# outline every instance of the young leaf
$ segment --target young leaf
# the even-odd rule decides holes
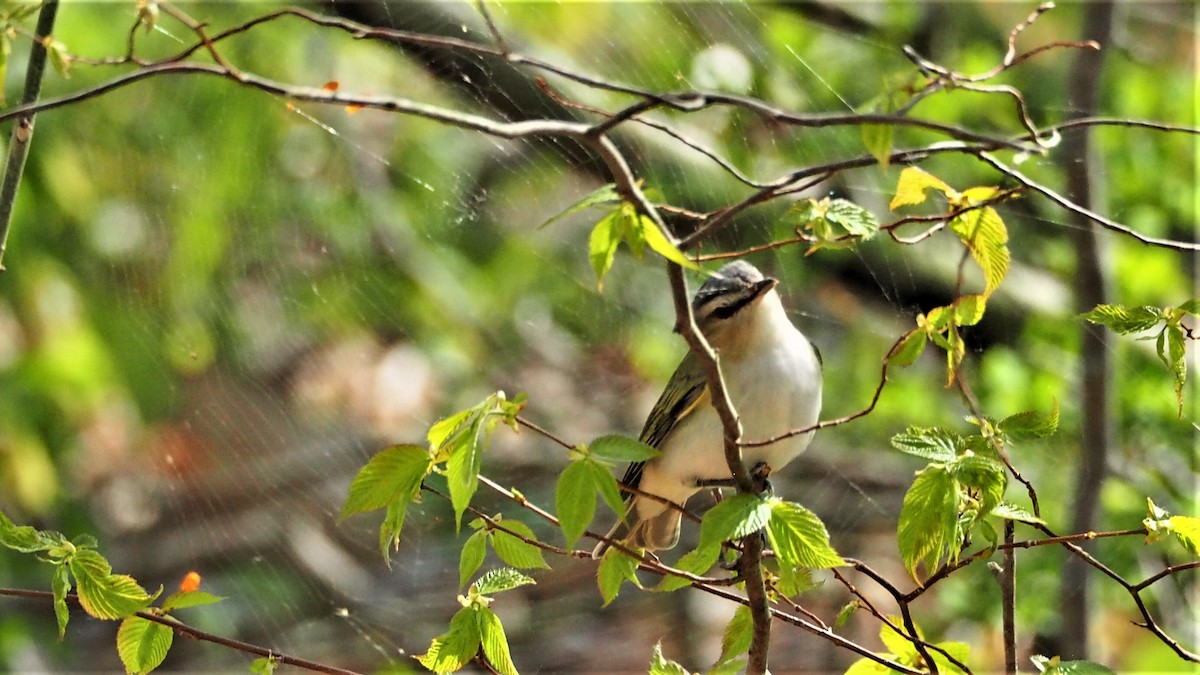
[[[977,324],[984,314],[986,307],[986,296],[977,294],[969,294],[958,297],[953,304],[955,323],[960,326],[971,326]]]
[[[1033,524],[1045,524],[1045,521],[1022,507],[1008,502],[1001,501],[992,509],[991,514],[1000,518]]]
[[[390,550],[399,548],[399,539],[407,511],[407,505],[394,502],[387,507],[384,520],[381,524],[379,534],[379,544],[385,563],[390,569]]]
[[[610,183],[598,188],[556,215],[550,218],[536,228],[542,229],[564,218],[589,208],[603,206],[615,206],[620,199],[614,184]]]
[[[985,282],[984,296],[989,296],[1006,276],[1009,266],[1010,256],[1007,245],[1008,236],[1005,224],[997,211],[991,207],[984,207],[960,215],[949,222],[949,229],[956,234],[968,249],[972,257],[983,270]]]
[[[172,644],[174,631],[169,627],[138,616],[125,618],[118,631],[116,642],[119,656],[127,672],[135,674],[147,673],[158,667],[165,659]]]
[[[181,609],[218,603],[226,598],[203,591],[196,590],[194,591],[181,591],[171,595],[164,599],[161,606],[162,611],[166,612],[176,609]]]
[[[888,667],[870,659],[864,657],[857,660],[847,669],[844,675],[887,675],[894,672]],[[889,654],[881,654],[881,656],[887,657]]]
[[[477,608],[480,640],[484,655],[493,669],[502,675],[517,675],[516,667],[512,660],[508,643],[501,621],[490,609],[481,606]]]
[[[433,640],[426,654],[417,657],[418,661],[428,669],[437,673],[445,673],[458,671],[471,661],[479,651],[481,639],[477,606],[473,605],[459,610],[451,619],[449,629],[447,633]]]
[[[577,462],[585,466],[595,489],[614,512],[620,516],[624,516],[624,505],[620,490],[615,478],[608,467],[594,461],[590,456]]]
[[[75,582],[80,604],[88,614],[96,618],[112,620],[127,617],[149,605],[153,598],[130,576],[113,574],[107,560],[99,553],[91,549],[80,549],[70,558],[69,566]]]
[[[959,511],[959,485],[943,464],[931,464],[919,473],[904,498],[898,524],[898,543],[903,563],[910,576],[916,579],[916,566],[923,561],[931,572],[943,556],[954,550],[958,543],[956,535]]]
[[[51,582],[55,615],[59,631],[59,641],[65,636],[65,630],[69,620],[69,609],[66,602],[66,594],[70,591],[69,567],[65,564],[56,564]]]
[[[674,243],[668,240],[666,236],[650,218],[644,215],[640,215],[639,220],[641,233],[650,248],[664,258],[685,268],[698,271],[701,269],[698,264],[685,256]]]
[[[661,650],[661,642],[655,644],[649,668],[649,675],[692,675],[684,668],[679,664],[664,657]]]
[[[903,170],[898,180],[897,189],[894,197],[889,205],[889,210],[894,210],[901,206],[921,204],[926,200],[926,189],[933,188],[948,196],[957,194],[948,185],[936,177],[918,168],[909,166]]]
[[[753,621],[749,607],[745,605],[739,605],[730,621],[727,625],[721,640],[721,651],[716,665],[724,664],[735,658],[747,653],[750,647],[753,633]]]
[[[767,527],[770,544],[781,564],[794,567],[823,568],[842,566],[846,564],[829,543],[829,535],[823,523],[813,512],[798,504],[775,499],[771,500],[769,521]]]
[[[887,623],[881,623],[879,636],[885,647],[900,661],[910,661],[919,657],[919,653],[914,643],[907,637],[898,632]],[[902,620],[898,617],[893,616],[888,618],[896,625],[902,625]],[[918,638],[922,637],[918,631]]]
[[[536,584],[535,580],[511,568],[497,568],[484,573],[473,585],[477,593],[481,595],[489,595],[506,591],[525,585],[532,585]]]
[[[549,569],[540,548],[502,530],[497,529],[492,532],[491,543],[499,558],[508,565],[520,569]],[[531,540],[537,540],[530,527],[522,522],[514,520],[504,520],[503,525],[507,528]]]
[[[1167,334],[1169,361],[1169,367],[1174,376],[1175,390],[1178,407],[1178,416],[1182,418],[1184,398],[1183,391],[1186,380],[1185,337],[1181,326],[1176,322],[1164,328]]]
[[[860,237],[865,240],[874,236],[880,225],[872,212],[845,199],[835,199],[830,201],[825,211],[825,218],[828,222],[840,226],[849,234]]]
[[[1054,400],[1050,413],[1043,415],[1035,411],[1020,412],[1005,418],[998,423],[997,428],[1003,433],[1016,440],[1022,440],[1032,438],[1045,438],[1056,433],[1059,420],[1059,406],[1057,400]]]
[[[625,581],[630,581],[640,588],[642,587],[635,573],[638,563],[635,559],[612,547],[602,559],[597,569],[597,582],[605,607],[617,597],[621,584]]]
[[[389,447],[374,455],[358,473],[351,484],[346,501],[339,516],[339,522],[353,514],[382,508],[394,502],[406,506],[412,501],[419,489],[422,481],[431,468],[430,456],[425,447],[411,444],[402,444]]]
[[[486,555],[486,547],[487,531],[480,530],[469,536],[463,546],[460,555],[459,570],[460,580],[459,589],[461,590],[474,575],[482,564]]]
[[[952,431],[938,427],[932,428],[910,427],[904,432],[894,435],[891,439],[892,446],[899,451],[931,461],[947,463],[952,461],[957,457],[964,441],[960,435]]]
[[[835,630],[839,629],[844,626],[854,613],[862,606],[859,600],[852,600],[841,608],[835,618],[832,627]]]
[[[767,500],[755,495],[740,493],[721,502],[708,511],[704,516],[701,523],[699,548],[718,548],[722,542],[739,539],[743,537],[760,531],[772,517],[772,504]]]
[[[1200,556],[1200,518],[1185,516],[1171,516],[1169,521],[1172,532],[1192,555]]]
[[[1159,308],[1145,306],[1128,308],[1122,305],[1110,304],[1100,304],[1080,317],[1091,323],[1105,326],[1119,334],[1137,333],[1148,330],[1156,325],[1162,319],[1163,313]]]
[[[612,434],[596,438],[588,444],[592,454],[601,459],[616,462],[634,462],[643,461],[655,458],[660,454],[658,450],[632,437],[616,434]]]
[[[1007,475],[1004,465],[994,459],[985,456],[968,454],[951,464],[953,477],[963,486],[976,491],[980,504],[978,516],[982,517],[992,510],[1002,499],[1007,483]]]
[[[571,548],[587,528],[594,516],[596,505],[596,493],[591,472],[583,460],[571,462],[561,473],[556,485],[556,509],[560,526],[566,540],[566,547]]]
[[[864,144],[869,153],[878,161],[882,169],[886,170],[889,165],[894,133],[893,126],[886,124],[863,124],[861,128],[861,133]]]
[[[249,668],[250,672],[256,675],[274,675],[279,660],[272,656],[270,657],[262,657],[252,661]]]
[[[914,329],[905,335],[898,345],[888,356],[888,365],[894,365],[900,367],[905,367],[914,363],[924,350],[927,338],[926,332],[918,329]]]
[[[615,253],[622,237],[622,226],[619,208],[611,212],[600,220],[593,228],[589,237],[589,259],[597,278],[597,289],[602,292],[603,286],[603,278],[611,268],[615,257]]]
[[[968,644],[961,642],[949,642],[938,642],[936,646],[952,656],[960,662],[966,664],[970,657],[970,648]],[[950,661],[940,652],[933,650],[929,650],[932,657],[938,667],[939,672],[946,673],[950,675],[960,675],[965,672]]]
[[[17,526],[8,519],[3,512],[0,512],[0,544],[6,547],[22,553],[28,553],[44,551],[61,544],[62,535],[58,535],[57,540],[49,535],[58,533],[41,532],[31,526],[26,525]]]

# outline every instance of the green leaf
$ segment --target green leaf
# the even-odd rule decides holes
[[[59,640],[63,639],[69,619],[69,610],[66,600],[66,595],[71,588],[68,565],[64,563],[55,565],[51,582],[54,610],[59,632],[58,636]]]
[[[426,653],[416,658],[426,668],[437,673],[455,672],[461,669],[474,658],[479,651],[481,640],[477,606],[473,605],[459,610],[451,619],[449,629],[447,633],[433,640]]]
[[[277,659],[273,657],[261,657],[251,662],[250,667],[250,672],[260,675],[273,675],[278,663]]]
[[[952,461],[957,457],[964,441],[960,435],[952,431],[938,427],[933,428],[909,427],[906,431],[895,435],[891,439],[891,445],[896,449],[902,452],[932,461],[947,463]]]
[[[407,511],[407,504],[402,505],[396,502],[387,506],[384,520],[381,524],[379,534],[379,544],[385,563],[390,569],[390,550],[399,548],[399,539]]]
[[[777,584],[777,589],[780,594],[787,597],[792,597],[816,588],[818,584],[814,581],[811,569],[806,567],[798,567],[793,565],[783,564],[778,567],[779,580]]]
[[[970,648],[968,644],[960,642],[942,642],[935,645],[944,650],[960,662],[966,664],[970,657]],[[952,663],[940,652],[933,650],[929,650],[932,657],[938,666],[939,672],[957,675],[964,673],[962,669]]]
[[[872,212],[845,199],[832,199],[825,210],[825,219],[831,223],[840,226],[849,234],[860,237],[865,240],[874,236],[880,225]]]
[[[535,580],[511,568],[506,567],[490,570],[482,575],[473,585],[477,593],[481,595],[489,595],[502,592],[526,585],[536,585]]]
[[[813,512],[798,504],[776,499],[770,503],[770,517],[767,527],[768,536],[772,547],[781,565],[811,568],[825,568],[841,566],[846,564],[829,543],[829,535],[823,523]]]
[[[446,463],[446,476],[452,504],[456,517],[456,528],[460,527],[462,516],[478,488],[478,476],[481,470],[483,445],[476,443],[467,443],[457,448]]]
[[[633,462],[644,461],[658,457],[661,453],[656,449],[632,437],[616,434],[612,434],[596,438],[587,445],[594,456],[606,460],[616,462]]]
[[[57,546],[61,546],[65,539],[59,532],[44,532],[27,525],[17,526],[8,519],[3,512],[0,512],[0,545],[22,553],[29,553],[45,551]]]
[[[1036,654],[1031,660],[1043,675],[1115,675],[1115,671],[1095,662],[1079,660],[1073,661],[1061,661],[1059,657],[1047,658]]]
[[[347,498],[339,516],[339,522],[353,514],[377,509],[396,503],[405,506],[412,502],[420,487],[421,482],[431,469],[431,461],[428,451],[420,445],[402,444],[389,447],[374,455],[355,477],[350,486]]]
[[[630,581],[640,588],[642,586],[636,575],[638,561],[615,548],[610,548],[599,564],[597,572],[597,583],[605,606],[609,605],[617,596],[621,585],[626,581]]]
[[[721,651],[716,665],[721,665],[748,652],[751,644],[753,633],[753,621],[749,606],[739,605],[730,621],[726,627],[721,640]]]
[[[655,644],[649,668],[649,675],[690,675],[689,671],[679,664],[664,657],[661,648],[661,642]]]
[[[926,190],[932,188],[948,196],[957,194],[949,186],[938,178],[916,167],[907,167],[900,174],[895,195],[889,205],[889,210],[894,210],[901,206],[921,204],[926,200]]]
[[[214,595],[205,591],[195,591],[180,591],[169,596],[161,603],[161,609],[165,612],[173,610],[213,604],[218,603],[226,598]]]
[[[955,461],[951,466],[952,474],[959,484],[976,492],[980,505],[978,516],[982,517],[992,510],[1002,499],[1007,483],[1007,474],[1004,465],[994,459],[985,456],[968,454]]]
[[[1172,532],[1187,549],[1190,552],[1194,555],[1200,556],[1200,518],[1188,516],[1171,516],[1169,521]]]
[[[857,660],[848,668],[844,675],[886,675],[893,672],[890,668],[870,659],[864,657]],[[880,654],[878,655],[886,658],[890,656],[889,654]]]
[[[1184,398],[1183,391],[1186,380],[1185,337],[1180,324],[1176,323],[1166,327],[1169,358],[1169,367],[1174,376],[1175,392],[1178,404],[1178,417],[1182,419]]]
[[[122,622],[117,635],[116,642],[118,653],[127,672],[135,674],[147,673],[155,669],[165,660],[173,641],[173,630],[169,627],[138,616],[134,616],[126,619]]]
[[[520,569],[549,569],[540,548],[502,530],[497,529],[492,532],[491,543],[499,558],[508,565]],[[522,522],[514,520],[504,520],[503,526],[531,540],[537,539],[529,526]]]
[[[889,166],[894,134],[894,129],[891,125],[883,124],[865,124],[860,127],[863,141],[866,148],[879,163],[882,169],[886,170]]]
[[[1009,266],[1010,256],[1007,245],[1008,236],[1005,224],[997,211],[990,206],[970,211],[952,219],[949,223],[949,229],[954,232],[967,247],[972,257],[983,270],[985,282],[984,296],[989,296],[1006,276]]]
[[[470,535],[464,543],[461,551],[459,565],[460,590],[470,581],[484,561],[486,554],[486,548],[487,532],[481,530]]]
[[[517,675],[517,670],[512,660],[508,643],[501,621],[492,611],[485,607],[477,608],[480,640],[484,654],[492,668],[503,675]]]
[[[536,229],[542,229],[564,218],[589,208],[603,206],[611,207],[618,205],[620,198],[614,183],[601,186],[561,212],[542,223]]]
[[[616,480],[608,467],[600,464],[589,457],[577,462],[584,465],[589,475],[593,486],[612,510],[620,516],[624,517],[624,503]]]
[[[953,304],[955,323],[960,326],[969,326],[977,324],[983,317],[986,307],[986,296],[975,294],[969,294],[958,297]]]
[[[708,511],[704,516],[701,523],[699,548],[708,548],[719,549],[721,543],[738,539],[762,530],[772,516],[772,503],[756,495],[739,493],[721,502]]]
[[[589,237],[589,259],[597,278],[597,290],[603,291],[603,278],[611,268],[615,257],[615,253],[622,237],[622,226],[620,214],[620,209],[616,209],[598,221],[592,230]]]
[[[879,637],[885,646],[898,660],[909,661],[919,657],[919,653],[914,643],[907,637],[898,632],[887,623],[881,623]],[[902,621],[897,616],[889,617],[893,624],[902,625]]]
[[[859,600],[852,600],[842,607],[836,616],[832,626],[834,630],[840,629],[862,605]]]
[[[915,328],[903,337],[897,347],[892,350],[888,357],[888,365],[894,365],[900,367],[910,366],[923,352],[927,339],[925,332]]]
[[[127,617],[144,608],[152,601],[151,596],[130,576],[112,574],[108,561],[99,553],[90,549],[80,549],[71,558],[69,564],[75,583],[80,604],[87,613],[95,618],[112,620]]]
[[[685,256],[674,243],[670,241],[658,226],[648,217],[643,214],[639,217],[640,229],[646,243],[654,251],[664,258],[685,268],[698,271],[701,269],[698,264]]]
[[[737,675],[745,670],[749,659],[742,658],[740,659],[735,659],[725,663],[717,664],[708,671],[706,675]]]
[[[1017,505],[1007,502],[1001,501],[991,510],[991,514],[1004,519],[1017,521],[1032,524],[1045,524],[1044,520],[1036,516],[1031,512]]]
[[[1018,440],[1033,438],[1045,438],[1056,433],[1059,421],[1059,406],[1057,400],[1055,400],[1049,413],[1044,415],[1035,411],[1024,411],[1005,418],[998,423],[997,428],[1002,432],[1012,438]]]
[[[635,208],[631,203],[625,202],[620,206],[623,237],[634,258],[638,260],[643,259],[646,243],[646,236]]]
[[[436,462],[445,461],[449,456],[454,439],[462,436],[469,428],[469,421],[472,416],[478,413],[479,405],[456,413],[440,420],[431,426],[427,434],[430,451]]]
[[[594,516],[596,505],[596,490],[594,486],[592,474],[583,460],[571,462],[561,473],[556,485],[556,509],[560,526],[566,540],[566,547],[571,548],[587,528]]]
[[[1155,307],[1145,306],[1129,308],[1118,304],[1100,304],[1080,317],[1091,323],[1104,326],[1121,335],[1143,332],[1155,326],[1164,317],[1161,309]]]
[[[721,549],[719,541],[716,545],[700,546],[681,557],[674,565],[677,569],[701,576],[710,569],[720,556]],[[671,575],[665,577],[659,585],[652,589],[657,592],[670,592],[689,586],[693,583],[686,578]]]
[[[73,58],[70,53],[65,44],[58,40],[47,38],[43,42],[52,65],[59,74],[61,76],[67,80],[70,76],[70,69]]]
[[[960,496],[958,483],[943,465],[931,464],[919,473],[904,498],[898,524],[898,542],[902,560],[908,573],[916,580],[916,566],[924,561],[928,571],[933,571],[942,557],[958,547],[957,530]]]

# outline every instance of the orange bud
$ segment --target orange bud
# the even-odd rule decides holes
[[[180,588],[181,592],[192,592],[198,590],[201,582],[201,575],[195,571],[189,571],[185,576],[181,583]]]
[[[338,90],[340,85],[338,81],[330,81],[326,83],[320,88],[330,92],[334,92]]]
[[[365,107],[361,104],[350,104],[344,107],[348,115],[353,115],[362,110]]]

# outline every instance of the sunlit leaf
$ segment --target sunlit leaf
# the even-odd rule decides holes
[[[622,232],[620,213],[619,208],[604,217],[594,226],[589,237],[589,259],[597,280],[597,289],[603,291],[603,279],[612,266],[617,248],[621,240]]]
[[[152,598],[131,576],[112,574],[108,561],[99,553],[90,549],[80,549],[70,560],[70,570],[74,578],[80,604],[88,614],[96,618],[113,620],[127,617],[148,606]]]
[[[615,548],[610,548],[600,562],[597,572],[597,584],[605,606],[611,603],[617,596],[621,585],[626,581],[630,581],[640,588],[642,587],[636,575],[638,561]]]
[[[486,556],[486,545],[487,533],[481,529],[469,536],[461,549],[459,565],[459,588],[464,588],[481,566]]]
[[[572,547],[589,525],[595,513],[596,503],[596,493],[591,472],[582,460],[571,462],[560,475],[556,487],[556,511],[568,548]]]
[[[739,539],[762,530],[772,517],[772,502],[755,495],[739,493],[721,502],[708,511],[703,517],[700,532],[700,548],[710,548],[719,547],[722,542]]]
[[[51,583],[54,609],[58,630],[58,636],[60,640],[64,637],[69,618],[69,610],[66,600],[66,596],[71,587],[68,565],[64,564],[55,565]]]
[[[830,544],[828,533],[823,523],[813,512],[798,504],[775,499],[770,502],[770,517],[767,527],[770,544],[782,566],[786,565],[813,568],[826,568],[846,565]]]
[[[416,658],[426,668],[437,673],[455,672],[461,669],[475,657],[479,650],[481,639],[478,617],[478,606],[472,605],[459,610],[451,619],[448,632],[433,640],[425,654]]]
[[[195,590],[193,591],[181,591],[171,595],[164,599],[161,605],[163,611],[201,606],[218,603],[226,598],[203,591]]]
[[[620,516],[624,516],[624,505],[620,490],[616,480],[609,468],[595,461],[589,457],[577,462],[585,466],[590,476],[592,484],[597,491],[612,510]]]
[[[1178,410],[1177,415],[1182,419],[1184,399],[1184,387],[1186,380],[1186,357],[1185,338],[1182,328],[1176,323],[1166,328],[1169,359],[1169,367],[1174,376],[1174,389],[1177,401]]]
[[[889,354],[888,364],[903,367],[910,365],[923,353],[927,340],[926,334],[918,329],[914,329],[904,336],[899,345]]]
[[[389,447],[375,454],[358,473],[350,485],[347,498],[339,516],[339,522],[353,514],[382,508],[393,503],[406,505],[412,501],[431,466],[429,454],[423,446],[409,444],[403,444]]]
[[[592,454],[605,460],[617,462],[634,462],[643,461],[655,458],[660,454],[658,450],[632,437],[616,434],[612,434],[596,438],[588,444]]]
[[[879,637],[890,653],[900,660],[911,660],[920,655],[914,643],[907,637],[898,632],[887,623],[881,623]],[[904,625],[899,617],[893,616],[889,618],[894,625]]]
[[[885,170],[889,167],[894,133],[894,128],[887,124],[865,124],[860,126],[863,142],[867,150],[879,163],[881,168]]]
[[[832,626],[834,630],[841,629],[852,616],[861,606],[860,601],[856,600],[852,600],[842,607],[836,616]]]
[[[962,436],[952,431],[939,427],[931,428],[909,427],[906,431],[895,435],[890,439],[891,445],[896,449],[902,452],[932,461],[946,463],[954,460],[962,448],[963,442]]]
[[[985,282],[984,296],[989,296],[1007,275],[1010,261],[1010,254],[1007,246],[1008,236],[1006,227],[999,213],[993,207],[984,207],[960,215],[950,220],[949,229],[956,234],[968,249],[972,257],[983,271]]]
[[[955,323],[960,326],[969,326],[977,324],[984,315],[986,307],[986,296],[978,294],[968,294],[959,297],[953,304]]]
[[[134,616],[126,619],[122,622],[117,634],[116,642],[118,653],[127,672],[132,674],[147,673],[155,669],[165,660],[173,641],[173,630],[169,627],[138,616]]]
[[[542,550],[536,546],[499,529],[494,529],[491,537],[492,545],[497,554],[506,564],[519,569],[548,569],[549,565],[545,561]],[[529,526],[522,522],[514,520],[503,520],[503,526],[530,540],[536,540],[534,533]]]
[[[0,545],[24,553],[46,551],[53,547],[61,545],[62,536],[53,537],[53,533],[43,533],[29,525],[18,526],[6,517],[4,513],[0,511]]]
[[[1169,520],[1172,532],[1177,538],[1193,555],[1200,556],[1200,518],[1188,516],[1172,516]]]
[[[824,215],[829,222],[842,228],[849,234],[865,239],[869,239],[875,235],[879,227],[879,223],[872,212],[854,203],[844,199],[834,199],[829,202]]]
[[[611,183],[601,186],[595,190],[538,226],[538,230],[544,228],[564,218],[589,208],[601,206],[614,206],[621,201],[615,185]]]
[[[1080,317],[1091,323],[1102,325],[1119,334],[1139,333],[1155,326],[1162,318],[1162,309],[1148,306],[1130,307],[1114,304],[1100,304]]]
[[[721,640],[721,650],[717,664],[723,664],[748,652],[751,644],[753,633],[753,621],[751,612],[749,607],[745,605],[739,605],[735,611],[733,616],[726,627]]]
[[[647,245],[654,251],[664,258],[685,268],[699,271],[701,269],[698,264],[685,256],[674,243],[668,240],[666,236],[658,226],[647,216],[641,215],[639,219],[641,226],[641,231]]]
[[[674,661],[668,659],[662,654],[661,643],[656,643],[653,651],[649,669],[649,675],[690,675],[690,673],[682,666]]]
[[[485,607],[479,607],[477,611],[480,634],[480,640],[484,655],[492,668],[502,675],[517,675],[517,670],[512,660],[506,635],[500,620],[493,612]]]
[[[1050,413],[1042,414],[1036,411],[1026,411],[1009,416],[999,422],[997,428],[1005,434],[1014,439],[1041,438],[1047,437],[1056,433],[1059,421],[1059,406],[1057,400],[1054,400]]]
[[[1017,521],[1032,524],[1045,524],[1044,520],[1036,516],[1031,512],[1017,505],[1002,501],[991,510],[991,515],[997,516],[1004,519]]]
[[[938,178],[916,167],[906,167],[900,174],[895,195],[889,205],[890,211],[902,206],[921,204],[926,200],[926,191],[931,188],[937,190],[947,196],[957,194],[948,185]]]
[[[477,593],[481,595],[489,595],[502,592],[526,585],[532,585],[536,584],[535,580],[528,576],[521,573],[514,569],[505,567],[491,570],[483,574],[473,585]]]
[[[956,549],[959,543],[956,539],[960,495],[957,482],[943,465],[931,464],[919,473],[905,495],[899,519],[898,540],[900,554],[906,570],[915,580],[917,565],[924,562],[928,570],[932,571],[942,557]]]
[[[1007,474],[1004,465],[992,458],[979,455],[968,455],[956,460],[952,466],[952,474],[960,485],[971,489],[977,494],[980,503],[978,515],[981,517],[991,511],[1002,499],[1007,483]]]

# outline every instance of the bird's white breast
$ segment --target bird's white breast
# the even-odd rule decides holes
[[[791,323],[780,305],[776,311],[765,311],[752,342],[737,355],[721,355],[724,380],[743,427],[742,441],[765,440],[817,422],[821,405],[821,367],[811,344]],[[722,425],[710,403],[704,402],[677,426],[665,440],[660,458],[646,465],[641,488],[680,503],[698,491],[694,488],[696,479],[718,479],[731,477],[724,453]],[[764,461],[776,472],[806,449],[813,435],[810,431],[767,446],[743,448],[743,461],[748,468]]]

